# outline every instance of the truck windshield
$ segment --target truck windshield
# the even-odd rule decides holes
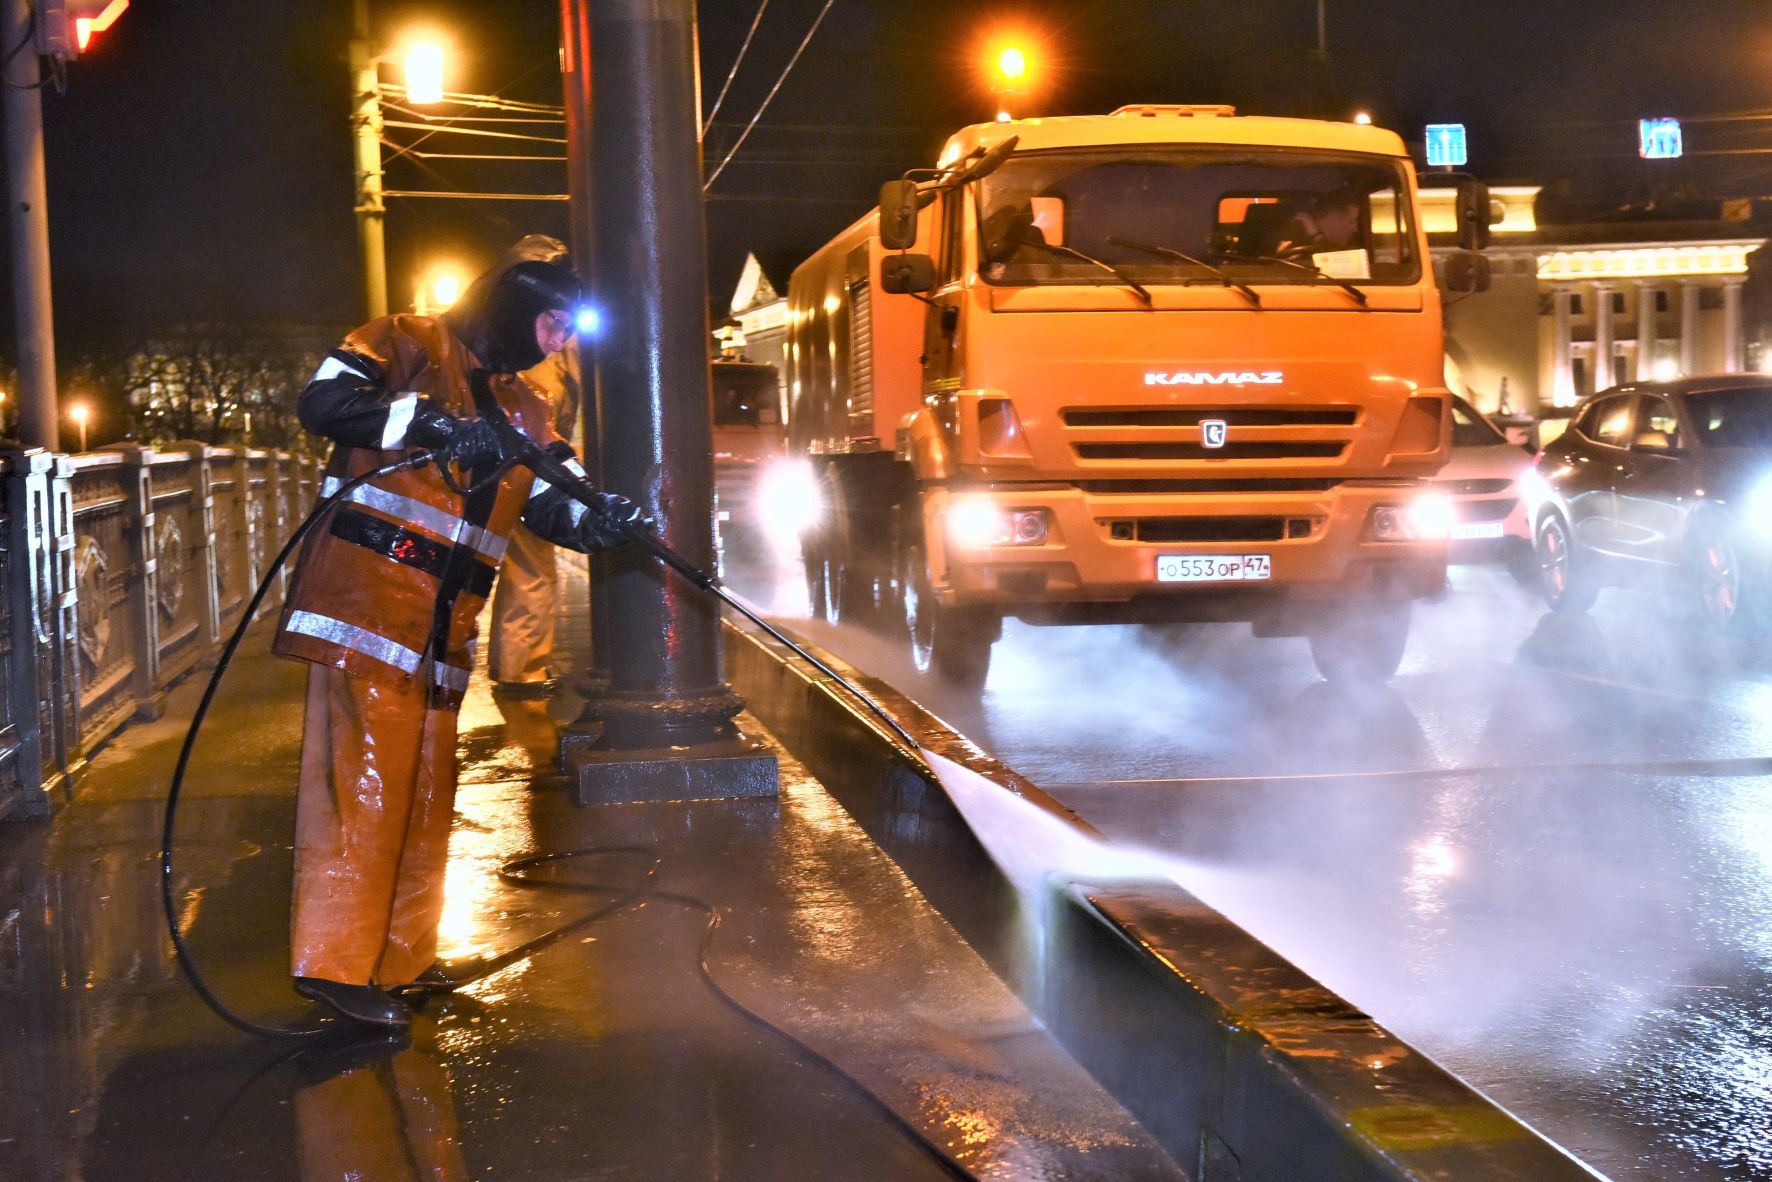
[[[1040,245],[1063,247],[1112,266],[1142,284],[1180,284],[1229,275],[1240,284],[1408,284],[1421,277],[1404,172],[1395,160],[1350,154],[1163,145],[1019,153],[979,183],[979,272],[988,283],[1011,285],[1094,284],[1101,280],[1101,267]]]

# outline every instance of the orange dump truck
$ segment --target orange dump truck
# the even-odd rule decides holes
[[[1388,678],[1402,658],[1412,601],[1442,589],[1450,506],[1423,486],[1448,454],[1450,396],[1443,383],[1441,302],[1417,208],[1415,173],[1401,139],[1373,126],[1236,115],[1229,107],[1138,106],[1103,115],[969,126],[950,138],[936,166],[883,187],[881,205],[809,258],[791,277],[787,355],[790,450],[812,458],[823,495],[823,517],[801,539],[815,612],[903,626],[918,663],[963,683],[981,684],[1005,616],[1040,624],[1250,622],[1258,636],[1305,635],[1326,678]],[[1459,185],[1460,252],[1447,267],[1448,289],[1486,285],[1487,192],[1468,179]]]

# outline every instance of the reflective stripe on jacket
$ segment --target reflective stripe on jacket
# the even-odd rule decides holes
[[[434,464],[361,484],[319,521],[304,541],[274,646],[276,653],[372,678],[423,678],[439,707],[458,707],[473,665],[476,619],[491,588],[512,527],[531,502],[534,478],[527,468],[514,467],[488,487],[464,497],[447,487]],[[468,375],[479,363],[439,318],[405,315],[380,318],[355,331],[329,356],[301,396],[303,424],[336,441],[322,494],[409,451],[404,429],[420,396],[459,418],[476,415]],[[543,446],[565,446],[552,431],[548,403],[516,375],[494,375],[489,388],[509,420]],[[576,514],[548,513],[559,522],[556,536],[576,522]],[[576,547],[576,538],[555,536],[549,539]]]

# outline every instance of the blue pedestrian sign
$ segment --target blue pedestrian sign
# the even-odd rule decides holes
[[[1431,124],[1426,126],[1426,162],[1432,167],[1463,167],[1467,162],[1466,130],[1464,124]]]
[[[1639,155],[1645,159],[1671,159],[1681,157],[1683,153],[1682,135],[1680,121],[1672,118],[1639,119]]]

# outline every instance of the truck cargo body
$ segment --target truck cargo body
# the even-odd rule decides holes
[[[1407,630],[1407,602],[1443,587],[1445,547],[1420,483],[1446,459],[1450,398],[1442,383],[1441,309],[1415,207],[1414,175],[1397,137],[1368,127],[1199,113],[1186,108],[970,128],[951,141],[943,160],[962,160],[1005,135],[1019,135],[1014,154],[990,177],[941,189],[919,216],[916,249],[930,254],[935,280],[925,297],[884,291],[877,212],[854,225],[795,271],[789,295],[790,446],[822,466],[827,516],[804,544],[815,607],[905,619],[921,654],[960,677],[980,677],[1001,616],[1048,622],[1247,620],[1269,635],[1382,625]],[[1318,239],[1298,250],[1275,238],[1338,201],[1358,205],[1358,247]]]

